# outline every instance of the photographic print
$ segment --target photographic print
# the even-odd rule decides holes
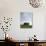
[[[32,21],[33,17],[32,19],[33,14],[30,12],[21,12],[20,15],[20,28],[32,28],[32,23],[33,19]]]

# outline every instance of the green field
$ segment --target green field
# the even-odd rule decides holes
[[[20,25],[20,28],[32,28],[32,25],[29,25],[29,23],[25,23],[22,25]]]

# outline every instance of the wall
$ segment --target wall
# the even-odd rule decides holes
[[[36,34],[38,39],[40,40],[44,40],[45,38],[45,33],[46,35],[45,30],[46,30],[45,26],[46,28],[45,23],[45,17],[46,13],[44,12],[46,12],[46,8],[42,7],[38,8],[35,8],[31,7],[28,0],[0,0],[0,18],[5,16],[8,17],[13,17],[13,20],[12,25],[10,31],[7,32],[11,35],[12,35],[11,38],[12,36],[15,40],[15,38],[18,40],[26,40],[30,38],[28,37],[32,37],[35,33]],[[20,12],[23,12],[21,11],[28,12],[33,12],[33,28],[31,29],[20,29]],[[1,35],[0,39],[2,39],[2,37]],[[1,32],[2,34],[2,31]]]

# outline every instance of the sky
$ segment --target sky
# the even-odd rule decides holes
[[[31,24],[32,24],[32,16],[33,16],[31,12],[21,12],[20,15],[21,15],[20,18],[21,23],[28,22]]]

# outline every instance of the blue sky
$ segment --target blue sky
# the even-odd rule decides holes
[[[30,12],[21,12],[20,15],[21,15],[20,18],[21,23],[27,22],[32,23],[32,13]]]

